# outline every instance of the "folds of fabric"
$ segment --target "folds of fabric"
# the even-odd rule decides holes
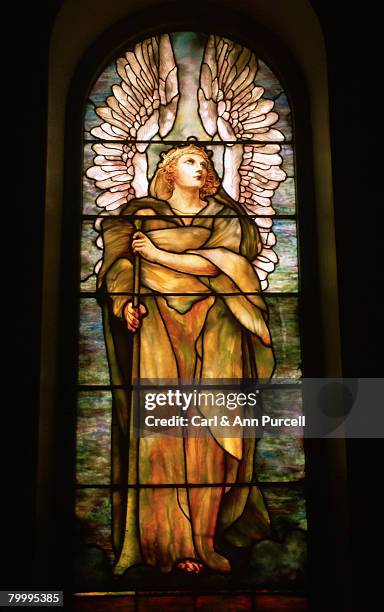
[[[127,386],[132,382],[134,355],[139,350],[139,375],[142,379],[204,382],[214,379],[270,378],[274,367],[274,359],[267,322],[267,312],[256,273],[244,252],[244,242],[253,250],[245,224],[237,218],[237,212],[222,199],[211,198],[203,213],[187,227],[173,214],[167,203],[149,198],[131,202],[125,214],[103,222],[104,260],[98,281],[104,316],[104,328],[112,385]],[[173,436],[138,436],[133,432],[132,392],[123,388],[113,388],[112,471],[113,484],[117,485],[113,500],[113,539],[117,557],[115,573],[120,574],[138,562],[156,566],[162,571],[170,571],[178,560],[188,557],[200,559],[214,570],[229,571],[229,562],[215,550],[215,536],[228,534],[232,544],[243,545],[270,534],[269,517],[260,491],[255,483],[254,464],[255,439],[243,438],[241,428],[230,437],[221,437],[214,427],[201,432],[175,431]],[[134,231],[133,214],[145,208],[153,210],[156,216],[145,219],[142,229],[158,248],[175,253],[195,253],[213,263],[218,271],[216,276],[207,277],[184,273],[142,260],[140,301],[145,304],[148,313],[138,334],[133,339],[127,330],[123,314],[124,306],[132,300],[133,276],[132,235]],[[211,416],[210,407],[192,408],[207,417]],[[241,523],[245,516],[248,527],[245,535]]]

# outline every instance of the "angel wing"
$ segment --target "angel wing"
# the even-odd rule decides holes
[[[274,101],[263,97],[264,89],[254,84],[258,68],[256,57],[251,51],[222,37],[210,35],[206,45],[200,76],[200,86],[198,91],[199,113],[204,127],[209,135],[218,137],[225,142],[233,142],[225,147],[223,187],[232,198],[241,203],[248,214],[253,215],[259,230],[263,246],[262,250],[253,263],[260,279],[262,289],[268,288],[268,276],[275,268],[278,258],[272,247],[276,242],[276,237],[272,230],[274,210],[272,206],[272,197],[280,182],[286,179],[286,174],[280,167],[283,160],[279,154],[284,136],[280,131],[272,127],[279,119],[279,115],[273,110]],[[245,144],[246,140],[256,140],[258,144]]]
[[[179,97],[177,71],[172,45],[168,34],[162,34],[136,44],[133,50],[126,53],[116,61],[116,70],[121,79],[120,84],[112,85],[112,95],[106,99],[106,106],[96,107],[96,113],[104,122],[91,130],[91,134],[101,140],[91,147],[95,153],[94,163],[86,172],[86,176],[94,180],[96,185],[102,192],[96,199],[97,206],[104,210],[96,221],[95,228],[99,232],[102,217],[109,214],[117,214],[131,199],[148,195],[148,181],[147,177],[148,163],[146,151],[150,140],[158,134],[163,137],[169,133],[173,126],[176,116]],[[96,241],[98,248],[104,248],[100,235]],[[102,262],[100,259],[94,269],[94,273],[98,272]]]

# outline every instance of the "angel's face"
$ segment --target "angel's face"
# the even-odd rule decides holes
[[[177,161],[174,174],[174,183],[182,188],[196,188],[201,189],[204,185],[206,181],[208,170],[208,165],[206,160],[199,154],[191,153],[193,154],[183,154]]]

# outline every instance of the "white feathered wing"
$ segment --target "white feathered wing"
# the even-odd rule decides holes
[[[251,51],[222,37],[210,35],[207,42],[200,74],[200,86],[198,92],[199,112],[204,128],[210,136],[217,137],[224,142],[236,142],[226,145],[224,155],[224,172],[222,186],[231,197],[241,204],[246,212],[253,216],[259,230],[263,246],[262,250],[253,263],[257,272],[263,290],[268,287],[268,276],[275,268],[278,258],[272,247],[276,242],[276,237],[272,230],[274,210],[272,206],[272,197],[281,182],[285,180],[286,174],[280,167],[283,160],[279,154],[284,136],[279,130],[272,127],[279,120],[279,115],[273,110],[274,101],[263,97],[264,89],[254,84],[258,68],[257,59]],[[250,140],[257,141],[257,144],[245,144]]]
[[[91,130],[91,134],[101,140],[91,146],[95,154],[93,166],[87,169],[86,176],[94,180],[96,185],[102,192],[96,199],[97,206],[104,210],[96,221],[95,228],[99,232],[102,218],[108,215],[117,215],[126,204],[134,198],[142,197],[148,194],[148,171],[147,148],[150,140],[158,134],[163,138],[169,133],[175,122],[179,97],[177,71],[172,45],[168,33],[150,38],[136,44],[133,50],[126,53],[116,61],[116,70],[121,79],[120,84],[112,85],[112,95],[106,99],[106,106],[96,107],[95,112],[104,122]],[[95,240],[98,248],[103,249],[101,235]],[[98,272],[102,262],[100,259],[95,266],[94,273]]]

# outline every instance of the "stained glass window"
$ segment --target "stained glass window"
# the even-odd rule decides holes
[[[83,183],[81,248],[77,444],[77,493],[78,555],[75,561],[76,581],[79,591],[187,591],[195,587],[213,591],[299,591],[305,588],[306,546],[305,469],[302,437],[267,428],[263,432],[234,428],[228,435],[214,423],[215,411],[190,400],[203,390],[226,399],[219,415],[252,418],[261,413],[271,418],[297,418],[303,413],[299,382],[302,362],[298,311],[299,281],[294,140],[288,94],[267,63],[250,49],[221,36],[189,32],[176,32],[149,37],[129,48],[101,71],[90,89],[84,116]],[[257,386],[259,414],[247,405],[228,410],[229,393],[248,395]],[[183,417],[190,422],[151,430],[142,416]],[[149,394],[167,397],[149,410],[145,402]],[[205,423],[192,428],[192,417]]]

